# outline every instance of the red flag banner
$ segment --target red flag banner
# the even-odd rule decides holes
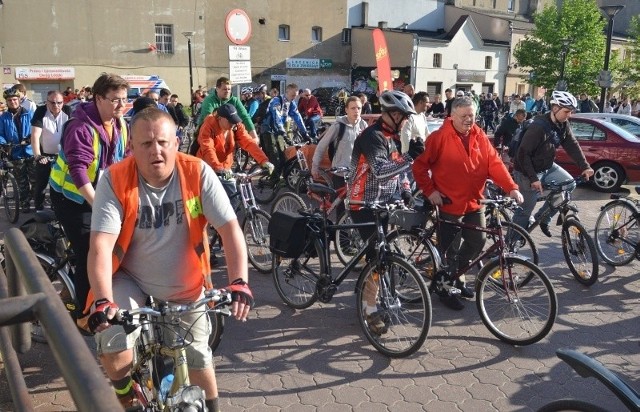
[[[379,93],[393,88],[391,74],[390,59],[384,33],[380,28],[375,28],[372,33],[376,62],[376,66],[378,81],[378,89]]]

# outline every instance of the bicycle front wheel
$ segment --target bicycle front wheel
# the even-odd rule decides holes
[[[209,336],[208,341],[209,346],[213,352],[215,352],[221,341],[224,330],[224,316],[220,313],[211,311],[208,313],[211,326],[211,332]]]
[[[248,259],[255,268],[257,270],[262,273],[269,273],[272,268],[272,259],[271,252],[269,248],[269,240],[268,227],[271,217],[267,212],[260,210],[254,210],[251,217],[246,218],[242,226],[247,248]]]
[[[540,408],[537,412],[560,412],[564,411],[587,412],[607,412],[608,410],[596,405],[581,400],[571,399],[562,399],[560,400],[552,401],[552,402]]]
[[[60,272],[67,269],[59,269],[54,258],[45,254],[37,253],[36,256],[40,264],[66,308],[72,317],[75,312],[77,306],[75,296],[75,288],[68,276]],[[42,326],[38,320],[34,320],[31,325],[31,337],[33,341],[41,343],[47,343],[47,339],[46,334]]]
[[[635,207],[627,201],[615,200],[605,205],[602,209],[597,219],[595,229],[595,243],[599,254],[603,259],[607,263],[614,266],[621,266],[630,263],[637,255],[637,249],[640,242],[640,229],[637,218],[635,216],[637,212]]]
[[[580,222],[574,218],[570,218],[565,221],[562,227],[562,234],[561,238],[562,244],[562,249],[567,263],[571,272],[577,281],[586,286],[591,286],[597,281],[599,268],[598,267],[598,259],[594,243],[592,239]]]
[[[432,311],[430,298],[425,282],[409,262],[399,256],[388,255],[385,262],[381,264],[369,263],[362,272],[356,288],[356,303],[358,320],[367,339],[378,351],[386,356],[396,358],[406,357],[417,351],[423,344],[427,337],[431,324]]]
[[[275,197],[279,188],[279,183],[271,176],[261,176],[259,175],[252,178],[252,191],[254,195],[255,200],[260,204],[267,204],[271,202]],[[261,167],[257,165],[249,171],[251,172],[255,171],[255,167]]]
[[[550,331],[557,315],[557,297],[551,283],[546,274],[533,263],[518,257],[505,257],[505,267],[500,266],[499,260],[493,260],[483,267],[479,274],[476,283],[476,305],[483,323],[495,337],[512,345],[530,345],[544,338]],[[528,282],[521,281],[528,278]]]
[[[285,258],[273,253],[273,278],[277,293],[286,304],[291,307],[297,309],[304,309],[310,307],[317,300],[316,283],[326,271],[326,263],[323,258],[324,254],[324,250],[320,241],[314,241],[304,253],[296,258]]]
[[[7,220],[11,223],[17,222],[20,212],[19,207],[20,201],[17,181],[14,175],[7,171],[2,181],[2,189],[3,203]]]
[[[283,192],[277,197],[272,206],[271,212],[272,216],[276,211],[284,211],[296,213],[299,213],[300,210],[308,210],[307,206],[300,196],[292,192]]]

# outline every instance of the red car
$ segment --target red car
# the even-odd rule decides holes
[[[592,182],[596,190],[604,192],[616,192],[623,183],[634,184],[640,182],[640,138],[614,124],[593,118],[571,117],[570,122],[573,132],[577,139],[588,162],[595,171]],[[556,163],[575,176],[579,175],[581,171],[561,146],[559,147],[556,156]]]

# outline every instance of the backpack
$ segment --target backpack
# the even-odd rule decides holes
[[[345,133],[346,129],[346,124],[341,122],[337,125],[339,126],[338,134],[337,138],[330,142],[328,149],[328,155],[331,162],[332,162],[336,152],[337,148]]]
[[[269,104],[271,101],[271,99],[266,99],[260,103],[254,115],[251,119],[254,124],[254,125],[259,124],[260,124],[267,114]]]
[[[554,131],[552,125],[548,121],[543,118],[535,118],[535,119],[526,121],[517,129],[508,145],[508,154],[510,158],[515,158],[519,148],[523,136],[530,125],[534,123],[542,125],[545,131],[545,134],[551,133]]]

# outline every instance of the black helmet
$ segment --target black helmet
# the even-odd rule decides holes
[[[399,111],[406,115],[411,114],[416,114],[415,108],[413,103],[409,96],[401,91],[386,91],[382,93],[379,99],[380,105],[383,112],[395,111]]]
[[[6,99],[14,97],[20,97],[20,93],[19,92],[16,88],[12,87],[8,89],[6,89],[3,93],[3,98]]]

